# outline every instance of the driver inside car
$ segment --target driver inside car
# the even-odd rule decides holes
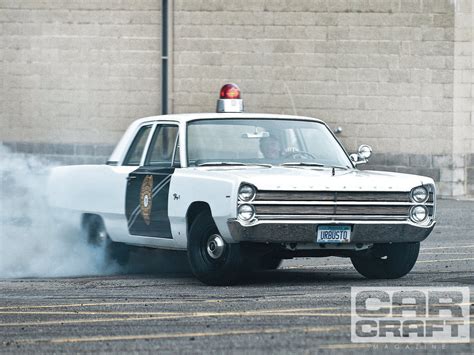
[[[298,152],[296,148],[292,147],[287,148],[282,150],[282,145],[280,141],[275,136],[271,136],[265,137],[260,139],[260,150],[265,158],[270,159],[275,159],[284,158],[292,155]]]
[[[260,139],[260,150],[265,158],[270,159],[277,159],[281,157],[282,157],[282,149],[280,141],[275,137],[273,136],[269,136]]]

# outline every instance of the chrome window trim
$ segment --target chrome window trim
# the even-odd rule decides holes
[[[185,122],[183,129],[183,136],[184,138],[182,144],[186,153],[184,156],[187,159],[182,163],[182,167],[188,167],[188,156],[187,152],[188,138],[188,131],[189,125],[198,122],[196,121],[219,120],[264,120],[301,121],[317,123],[323,125],[329,132],[329,133],[333,138],[336,143],[341,149],[349,163],[347,166],[356,169],[347,151],[344,146],[336,136],[329,126],[323,121],[318,119],[307,117],[302,116],[278,117],[272,117],[272,115],[262,116],[256,115],[256,117],[245,117],[239,116],[239,113],[229,113],[228,117],[207,118],[203,117],[198,118],[189,120]]]
[[[148,121],[143,123],[139,126],[136,129],[133,136],[130,140],[127,149],[124,153],[119,165],[122,166],[134,166],[138,167],[142,166],[143,156],[144,158],[144,152],[145,152],[150,141],[150,137],[152,136],[152,132],[154,131],[154,127],[155,123],[150,121]],[[148,133],[147,139],[140,158],[138,165],[136,165],[126,164],[125,161],[128,157],[130,151],[135,139],[142,128],[146,127],[150,125],[150,130]]]
[[[180,152],[179,150],[181,168],[186,168],[188,167],[187,154],[187,135],[186,137],[187,131],[187,122],[181,122],[179,126],[179,131],[178,135],[183,138],[179,140],[180,148]]]
[[[178,127],[178,131],[175,142],[173,150],[172,157],[171,166],[174,167],[175,167],[175,165],[176,159],[175,161],[176,156],[176,152],[178,148],[179,144],[179,125]],[[181,163],[180,166],[181,168]]]
[[[152,139],[156,131],[157,127],[157,123],[155,122],[154,122],[149,135],[143,151],[142,154],[142,156],[140,160],[140,167],[144,166],[144,165]]]
[[[151,142],[154,136],[156,131],[160,125],[175,126],[178,128],[177,138],[179,135],[179,126],[178,122],[172,121],[157,121],[153,123],[155,127],[152,127],[152,130],[145,146],[145,147],[140,164],[140,167],[145,166],[145,162],[150,148]],[[172,162],[174,158],[174,154],[173,156],[172,160]],[[175,147],[174,146],[173,153],[175,152],[174,151]],[[174,165],[170,165],[171,167]]]

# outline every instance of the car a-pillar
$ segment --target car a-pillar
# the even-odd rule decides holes
[[[212,216],[210,206],[204,202],[193,202],[189,208],[186,215],[188,228],[188,238],[187,249],[189,264],[194,275],[202,282],[209,285],[231,285],[237,283],[243,274],[245,262],[243,247],[238,243],[227,243],[222,236],[219,231]]]

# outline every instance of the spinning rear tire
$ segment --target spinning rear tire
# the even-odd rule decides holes
[[[93,246],[102,250],[105,262],[107,264],[115,262],[122,266],[126,265],[128,263],[130,251],[129,247],[125,244],[113,242],[108,235],[102,219],[96,215],[91,215],[84,222],[84,231],[85,231],[88,244]]]

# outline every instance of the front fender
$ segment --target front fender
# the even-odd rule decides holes
[[[219,176],[208,171],[190,168],[177,170],[173,176],[170,186],[169,199],[169,215],[173,237],[177,242],[179,247],[187,248],[187,225],[186,216],[190,206],[193,202],[200,201],[208,204],[213,218],[220,233],[227,242],[232,243],[236,243],[232,237],[227,224],[228,219],[236,217],[237,196],[236,192],[240,183],[238,179],[226,176]]]

